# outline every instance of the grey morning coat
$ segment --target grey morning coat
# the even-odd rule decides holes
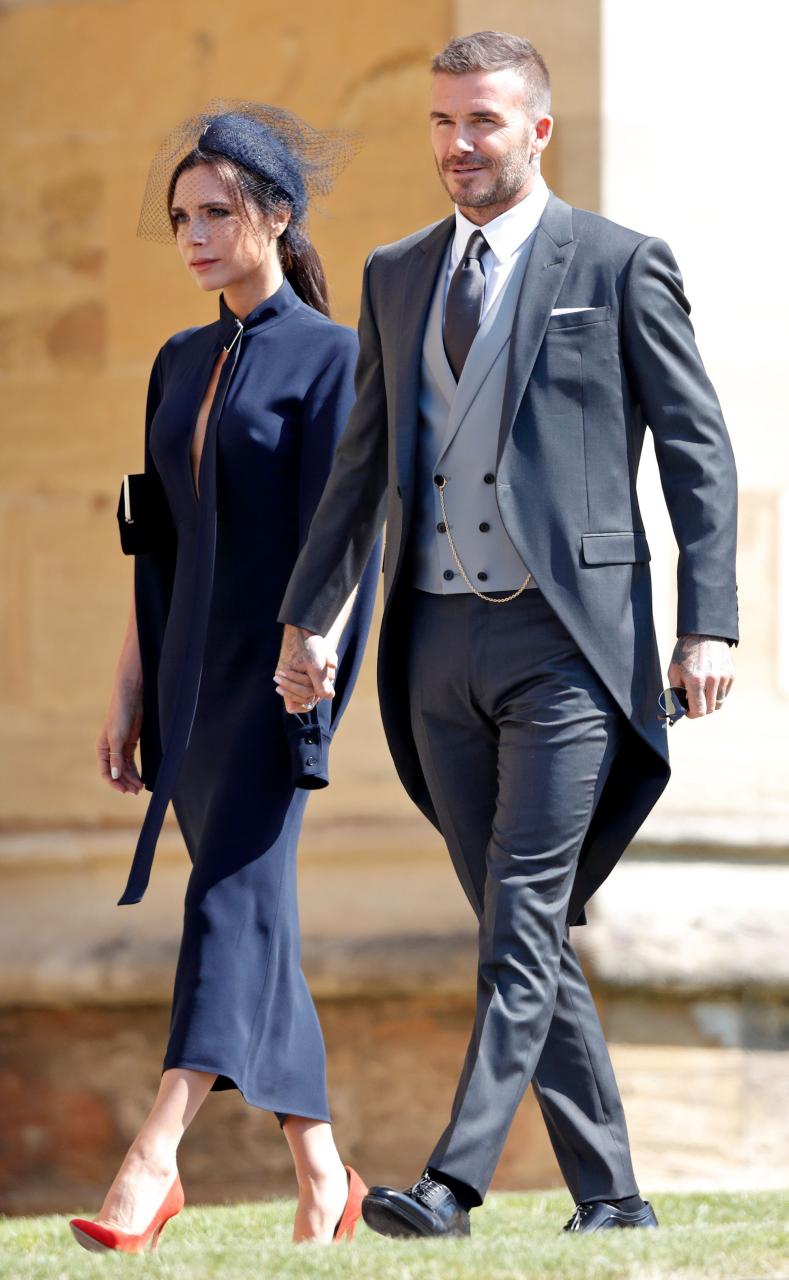
[[[679,549],[677,631],[738,639],[736,584],[736,470],[722,411],[697,349],[679,270],[666,244],[569,205],[551,194],[536,234],[513,322],[496,455],[495,494],[508,535],[545,597],[617,701],[631,726],[596,809],[582,849],[568,920],[581,922],[585,903],[609,873],[655,803],[669,779],[667,736],[655,713],[662,680],[652,614],[649,551],[636,495],[636,475],[646,426],[652,431],[663,490]],[[384,726],[398,773],[411,798],[438,827],[413,740],[406,695],[403,626],[413,585],[409,548],[415,502],[418,411],[423,340],[434,287],[456,221],[451,217],[371,254],[364,269],[355,403],[320,504],[283,600],[279,619],[325,633],[358,579],[384,518],[388,522],[384,569],[385,603],[379,651],[378,682]],[[575,313],[551,315],[557,308],[591,308]]]

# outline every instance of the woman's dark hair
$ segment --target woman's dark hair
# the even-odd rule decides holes
[[[183,173],[202,165],[211,167],[222,182],[241,216],[253,226],[252,207],[266,215],[275,215],[292,209],[292,201],[277,183],[250,170],[239,162],[224,155],[197,147],[183,157],[172,173],[167,192],[167,209],[174,235],[177,230],[171,214],[176,184]],[[278,252],[284,275],[296,293],[305,303],[326,316],[330,315],[327,283],[320,257],[303,229],[291,221],[278,239]]]

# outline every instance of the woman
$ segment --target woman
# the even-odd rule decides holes
[[[329,1241],[353,1234],[365,1185],[338,1157],[329,1122],[322,1034],[301,968],[294,857],[308,789],[325,785],[327,748],[355,680],[370,619],[377,567],[372,563],[333,628],[339,656],[334,702],[304,704],[302,717],[287,716],[269,677],[279,649],[278,607],[330,467],[333,451],[353,401],[356,335],[328,319],[324,271],[303,229],[309,193],[326,191],[348,152],[347,141],[317,133],[288,113],[256,103],[217,107],[179,127],[160,151],[151,170],[138,234],[174,241],[190,273],[203,290],[222,290],[218,322],[174,335],[157,355],[149,387],[144,476],[126,478],[119,511],[125,550],[136,551],[134,599],[106,720],[96,745],[101,773],[116,791],[137,794],[144,784],[153,790],[122,904],[141,900],[164,813],[170,798],[192,861],[164,1071],[155,1103],[123,1162],[95,1222],[74,1219],[71,1230],[86,1248],[140,1251],[184,1204],[176,1164],[177,1143],[210,1090],[237,1087],[250,1104],[276,1112],[292,1152],[299,1190],[293,1240]],[[133,759],[141,738],[142,774]]]

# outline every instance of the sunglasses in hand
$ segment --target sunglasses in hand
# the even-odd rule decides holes
[[[661,722],[663,728],[667,729],[686,714],[688,710],[687,692],[683,687],[673,686],[663,689],[658,698],[658,718]]]

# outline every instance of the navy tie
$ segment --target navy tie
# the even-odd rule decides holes
[[[469,350],[479,327],[485,291],[485,276],[480,259],[488,247],[487,243],[481,231],[475,231],[470,237],[464,254],[451,279],[446,301],[444,327],[444,344],[447,357],[457,382],[459,381]]]

